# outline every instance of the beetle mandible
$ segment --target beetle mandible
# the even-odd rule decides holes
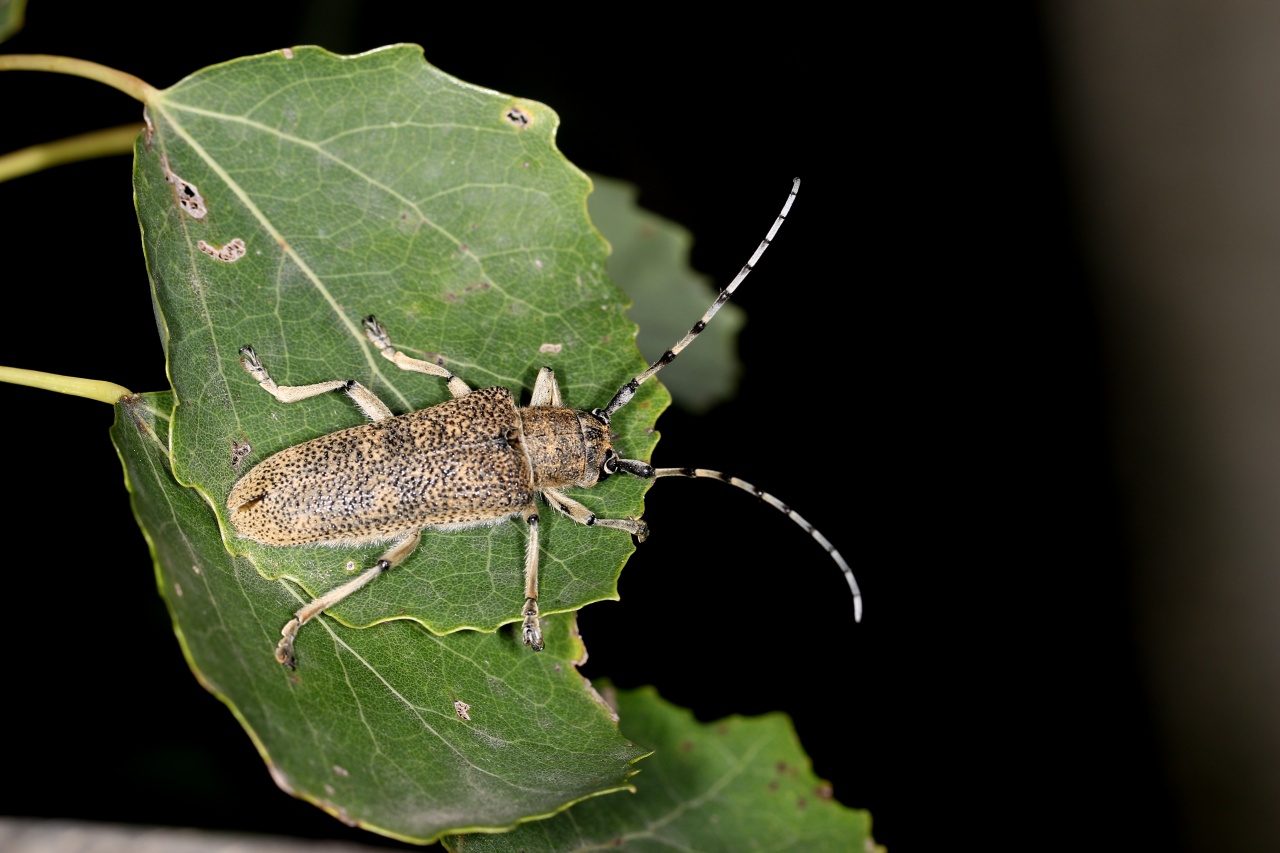
[[[281,450],[256,465],[233,486],[226,503],[236,535],[270,545],[392,543],[372,567],[300,608],[284,627],[275,653],[278,662],[295,667],[295,642],[301,626],[404,560],[418,546],[424,529],[449,531],[494,524],[520,516],[529,529],[525,563],[525,601],[521,610],[523,643],[538,651],[544,647],[538,617],[539,499],[579,524],[624,530],[643,543],[649,530],[642,520],[601,518],[560,490],[566,487],[592,487],[618,471],[645,479],[675,476],[717,479],[750,492],[786,514],[812,536],[840,567],[852,592],[856,621],[861,619],[861,594],[848,563],[822,534],[778,498],[723,472],[696,468],[655,468],[643,461],[623,458],[613,448],[609,428],[611,417],[632,399],[640,385],[660,371],[697,337],[751,271],[785,219],[800,186],[797,178],[779,215],[747,263],[684,337],[641,373],[622,385],[605,407],[588,411],[566,408],[552,370],[544,366],[537,375],[528,406],[520,407],[504,386],[474,390],[441,365],[407,356],[392,347],[387,329],[372,316],[364,320],[365,335],[383,356],[402,369],[445,378],[453,400],[397,416],[374,394],[355,380],[335,380],[302,386],[277,386],[250,345],[240,348],[241,364],[261,386],[281,403],[293,403],[333,391],[344,391],[371,421]]]

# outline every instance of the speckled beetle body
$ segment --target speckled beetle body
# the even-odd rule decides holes
[[[227,500],[237,534],[271,545],[311,544],[318,541],[349,545],[388,541],[419,527],[457,529],[496,523],[522,513],[541,489],[593,485],[599,480],[598,455],[612,451],[608,436],[586,412],[544,406],[519,408],[506,387],[484,388],[433,407],[339,431],[281,451],[258,464],[235,485]]]

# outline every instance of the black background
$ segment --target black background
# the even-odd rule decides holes
[[[817,546],[771,509],[719,484],[666,480],[652,491],[647,518],[654,532],[622,574],[622,602],[597,604],[580,614],[590,677],[653,686],[703,719],[784,709],[793,716],[802,743],[844,804],[872,810],[876,838],[894,850],[943,849],[944,841],[1041,849],[1107,828],[1107,841],[1170,849],[1176,839],[1130,636],[1128,564],[1108,459],[1105,375],[1089,282],[1076,252],[1040,22],[1031,8],[988,20],[858,11],[853,23],[783,8],[700,22],[652,6],[583,11],[398,9],[382,4],[274,2],[255,8],[32,1],[26,28],[4,51],[69,54],[129,71],[161,88],[210,63],[300,43],[351,53],[401,41],[423,44],[428,62],[469,82],[548,103],[560,114],[559,146],[577,166],[638,184],[643,204],[694,232],[694,265],[724,284],[757,245],[796,175],[805,181],[788,223],[737,299],[747,312],[740,397],[707,415],[664,414],[655,463],[722,468],[771,490],[805,513],[851,560],[865,593],[865,622],[854,625],[843,581]],[[382,843],[278,792],[234,718],[193,680],[175,643],[107,434],[112,412],[99,404],[6,386],[9,445],[6,724],[25,749],[11,754],[0,813],[207,827]],[[109,379],[140,391],[167,387],[132,202],[128,159],[114,157],[0,184],[5,250],[3,364]],[[50,74],[0,74],[0,151],[139,118],[140,105],[93,82]]]

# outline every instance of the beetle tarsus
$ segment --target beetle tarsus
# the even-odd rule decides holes
[[[363,321],[366,336],[372,344],[382,351],[392,349],[386,328],[372,315],[368,315]]]
[[[533,598],[527,598],[522,613],[524,619],[522,630],[525,645],[529,646],[534,651],[542,651],[544,647],[544,642],[539,625],[537,599]]]
[[[260,360],[252,346],[246,345],[239,348],[240,360],[241,366],[254,377],[256,381],[261,381],[259,374],[264,373]]]
[[[296,617],[288,622],[281,631],[282,638],[276,647],[275,656],[278,662],[292,670],[296,669],[296,661],[293,644],[301,625],[300,620]]]

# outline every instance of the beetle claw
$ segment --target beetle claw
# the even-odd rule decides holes
[[[281,632],[282,638],[275,649],[275,656],[278,662],[292,670],[296,669],[296,661],[293,644],[300,626],[300,621],[296,617],[287,623]]]

